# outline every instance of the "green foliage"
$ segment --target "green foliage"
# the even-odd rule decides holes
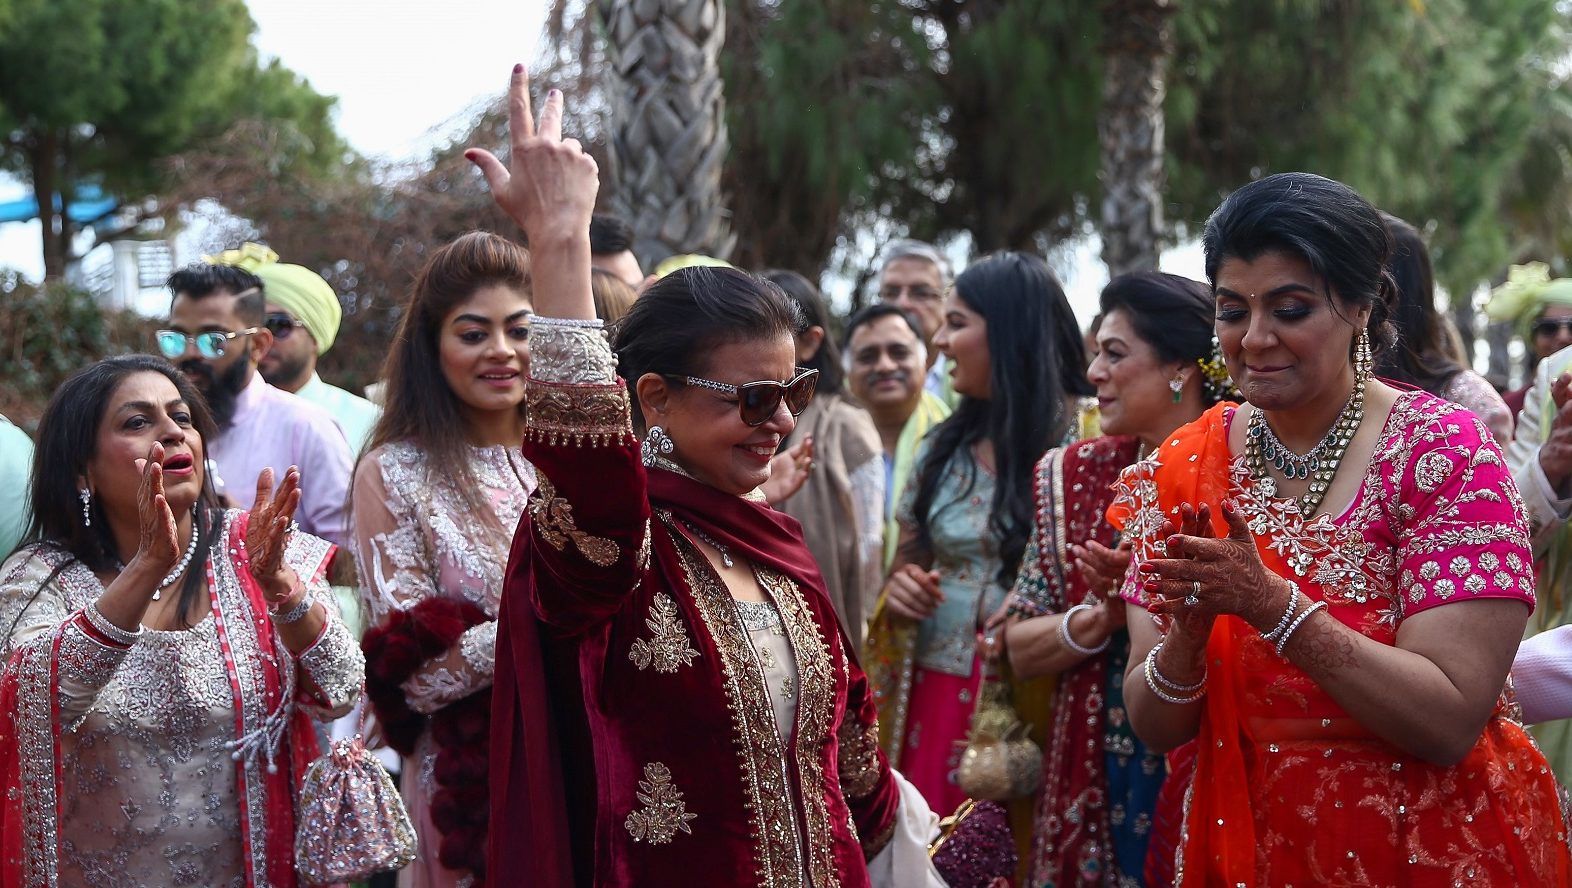
[[[330,123],[333,100],[316,94],[306,83],[275,62],[263,67],[249,41],[254,26],[243,0],[0,0],[10,6],[0,24],[0,166],[21,173],[39,192],[71,194],[79,184],[93,182],[131,202],[157,195],[171,183],[166,159],[218,138],[246,118],[283,121],[298,134],[297,149],[277,158],[278,174],[324,174],[346,159],[347,150]],[[59,220],[45,219],[46,272],[54,277],[63,271],[70,231]]]
[[[0,366],[4,366],[4,384],[0,386],[0,412],[22,425],[33,425],[51,394],[70,374],[106,356],[147,350],[152,324],[132,313],[105,313],[89,293],[59,284],[35,286],[23,281],[15,271],[0,271]]]
[[[838,239],[889,222],[930,240],[968,232],[979,250],[1041,247],[1091,232],[1100,196],[1098,134],[1104,47],[1123,35],[1106,33],[1098,4],[988,0],[842,0],[805,4],[730,0],[725,61],[733,151],[728,180],[744,264],[787,264],[809,273],[819,271]],[[1438,276],[1452,292],[1465,294],[1513,260],[1553,257],[1572,244],[1572,96],[1564,72],[1572,10],[1556,0],[1432,0],[1364,4],[1355,0],[1211,0],[1176,4],[1166,103],[1168,213],[1178,235],[1194,232],[1224,194],[1253,177],[1296,168],[1343,179],[1386,209],[1431,231]]]

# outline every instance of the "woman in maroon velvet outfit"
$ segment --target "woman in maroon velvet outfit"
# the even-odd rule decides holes
[[[794,520],[769,508],[755,492],[769,477],[769,462],[812,394],[813,376],[795,371],[793,339],[797,316],[781,292],[740,271],[700,267],[671,274],[643,295],[623,323],[614,357],[592,307],[587,229],[598,185],[595,163],[560,132],[561,96],[548,98],[536,136],[521,67],[511,87],[512,170],[481,151],[472,151],[500,206],[522,225],[532,247],[536,316],[532,321],[524,455],[537,468],[539,485],[515,539],[499,620],[493,709],[490,879],[501,886],[839,886],[930,885],[923,829],[905,827],[898,815],[918,813],[877,747],[873,698]],[[632,431],[632,412],[651,428],[642,447]],[[919,835],[910,854],[896,836]]]

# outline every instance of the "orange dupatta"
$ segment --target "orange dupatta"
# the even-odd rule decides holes
[[[1180,850],[1180,884],[1253,885],[1256,875],[1256,835],[1241,739],[1249,729],[1241,713],[1242,679],[1238,670],[1238,633],[1255,631],[1236,616],[1222,616],[1215,623],[1207,647],[1209,688],[1197,742],[1198,755]],[[1195,421],[1175,431],[1155,453],[1152,475],[1161,513],[1177,523],[1180,504],[1210,505],[1214,532],[1223,537],[1229,532],[1220,507],[1229,490],[1228,410],[1235,405],[1220,402]],[[1108,509],[1108,520],[1123,531],[1135,516],[1134,503],[1119,497]],[[1257,548],[1269,569],[1290,577],[1292,572],[1277,552],[1258,543]],[[1184,873],[1186,863],[1203,865],[1205,871]]]

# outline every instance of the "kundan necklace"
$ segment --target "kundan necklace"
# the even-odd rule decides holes
[[[1267,472],[1268,462],[1287,480],[1311,480],[1308,489],[1299,499],[1301,515],[1308,520],[1321,505],[1347,449],[1363,418],[1366,380],[1360,377],[1332,428],[1304,455],[1296,454],[1283,444],[1267,422],[1263,411],[1257,408],[1253,412],[1247,428],[1245,449],[1246,465],[1266,496],[1276,496],[1276,482]]]

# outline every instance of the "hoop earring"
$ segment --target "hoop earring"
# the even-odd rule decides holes
[[[653,467],[661,458],[670,454],[674,451],[674,444],[663,428],[657,425],[649,427],[645,438],[641,444],[641,461],[645,467]]]
[[[1373,357],[1367,328],[1361,328],[1356,346],[1355,369],[1356,380],[1361,383],[1369,379],[1373,371]]]
[[[1182,397],[1184,382],[1183,374],[1179,374],[1169,380],[1168,385],[1172,394],[1172,403],[1177,404],[1182,403]]]

